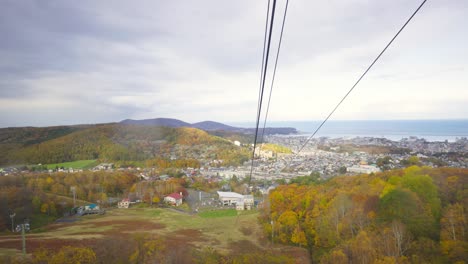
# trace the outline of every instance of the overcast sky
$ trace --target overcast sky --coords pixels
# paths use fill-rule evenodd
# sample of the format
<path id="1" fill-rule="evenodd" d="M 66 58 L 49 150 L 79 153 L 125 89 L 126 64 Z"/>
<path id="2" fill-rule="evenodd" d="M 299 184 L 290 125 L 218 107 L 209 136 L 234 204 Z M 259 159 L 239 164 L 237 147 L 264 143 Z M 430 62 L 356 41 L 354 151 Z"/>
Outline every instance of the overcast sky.
<path id="1" fill-rule="evenodd" d="M 111 122 L 129 118 L 137 119 L 163 117 L 177 118 L 190 122 L 209 120 L 224 122 L 242 122 L 255 120 L 260 74 L 264 26 L 267 0 L 222 1 L 218 0 L 206 1 L 44 1 L 2 0 L 0 13 L 0 126 L 39 126 L 65 124 Z M 289 7 L 270 111 L 269 121 L 321 120 L 327 115 L 417 7 L 422 0 L 336 0 L 322 1 L 292 0 Z M 468 0 L 429 0 L 391 47 L 334 115 L 333 120 L 390 119 L 468 119 Z M 276 21 L 280 22 L 285 1 L 278 1 Z M 277 43 L 279 32 L 275 31 L 273 40 Z"/>

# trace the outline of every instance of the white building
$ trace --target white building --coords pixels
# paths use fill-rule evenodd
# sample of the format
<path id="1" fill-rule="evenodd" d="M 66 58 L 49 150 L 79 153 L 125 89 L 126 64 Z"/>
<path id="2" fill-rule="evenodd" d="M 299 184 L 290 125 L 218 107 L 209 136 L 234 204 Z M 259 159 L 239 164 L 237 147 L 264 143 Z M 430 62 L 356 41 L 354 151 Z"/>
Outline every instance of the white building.
<path id="1" fill-rule="evenodd" d="M 243 195 L 238 193 L 232 192 L 224 192 L 218 191 L 219 199 L 222 202 L 223 206 L 228 206 L 235 205 L 237 210 L 251 210 L 254 204 L 254 200 L 253 195 Z"/>
<path id="2" fill-rule="evenodd" d="M 273 151 L 269 150 L 262 150 L 261 147 L 259 147 L 255 149 L 255 154 L 257 157 L 266 158 L 272 158 L 276 155 L 275 154 Z"/>
<path id="3" fill-rule="evenodd" d="M 236 205 L 239 201 L 243 201 L 243 195 L 238 193 L 232 192 L 224 192 L 218 191 L 219 199 L 222 203 L 224 207 L 225 206 Z"/>
<path id="4" fill-rule="evenodd" d="M 122 199 L 122 201 L 118 202 L 118 208 L 129 208 L 130 202 L 131 201 L 127 198 L 123 198 L 125 199 Z"/>
<path id="5" fill-rule="evenodd" d="M 379 172 L 381 171 L 378 167 L 370 165 L 355 165 L 351 167 L 349 167 L 347 168 L 347 172 L 354 173 L 363 174 L 367 174 Z"/>
<path id="6" fill-rule="evenodd" d="M 254 199 L 253 195 L 244 195 L 243 204 L 244 202 L 244 209 L 249 210 L 251 210 L 254 205 Z"/>

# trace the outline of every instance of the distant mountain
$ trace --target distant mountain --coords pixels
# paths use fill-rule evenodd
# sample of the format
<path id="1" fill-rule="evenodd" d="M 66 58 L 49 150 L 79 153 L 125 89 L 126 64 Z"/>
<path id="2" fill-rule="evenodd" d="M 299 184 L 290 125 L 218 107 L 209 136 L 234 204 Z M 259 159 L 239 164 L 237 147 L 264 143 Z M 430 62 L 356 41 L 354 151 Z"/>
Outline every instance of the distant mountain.
<path id="1" fill-rule="evenodd" d="M 139 120 L 127 119 L 120 122 L 122 124 L 140 125 L 151 126 L 163 126 L 176 128 L 179 127 L 191 127 L 191 124 L 185 122 L 177 119 L 165 118 L 157 118 L 153 119 L 147 119 Z"/>
<path id="2" fill-rule="evenodd" d="M 211 121 L 202 121 L 204 122 L 200 122 L 191 124 L 191 127 L 209 131 L 214 130 L 219 130 L 232 131 L 243 130 L 240 128 L 234 127 L 217 122 Z"/>
<path id="3" fill-rule="evenodd" d="M 177 119 L 163 118 L 157 118 L 153 119 L 136 120 L 127 119 L 120 122 L 120 124 L 140 125 L 149 126 L 163 126 L 176 128 L 181 127 L 190 127 L 212 132 L 213 131 L 224 131 L 240 133 L 245 134 L 255 134 L 255 128 L 245 128 L 235 127 L 224 124 L 218 122 L 210 121 L 206 121 L 194 123 L 191 124 Z M 297 129 L 290 127 L 278 127 L 280 128 L 266 127 L 264 133 L 265 135 L 278 134 L 296 134 L 298 133 Z M 262 127 L 259 130 L 260 135 L 262 132 Z"/>

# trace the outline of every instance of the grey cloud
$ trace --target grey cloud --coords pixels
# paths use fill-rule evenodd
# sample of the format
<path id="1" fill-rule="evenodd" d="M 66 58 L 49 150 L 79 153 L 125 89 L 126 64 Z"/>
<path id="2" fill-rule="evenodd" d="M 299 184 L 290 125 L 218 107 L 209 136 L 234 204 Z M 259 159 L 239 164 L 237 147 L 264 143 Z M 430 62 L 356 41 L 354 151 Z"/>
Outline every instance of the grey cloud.
<path id="1" fill-rule="evenodd" d="M 234 117 L 238 108 L 244 114 L 237 114 L 237 119 L 251 120 L 246 115 L 255 110 L 263 37 L 266 1 L 192 1 L 183 3 L 176 1 L 44 1 L 8 0 L 3 2 L 0 11 L 0 99 L 16 100 L 20 103 L 22 99 L 40 99 L 44 109 L 53 109 L 45 104 L 51 100 L 75 100 L 77 113 L 90 113 L 85 109 L 94 109 L 95 115 L 90 114 L 90 120 L 109 120 L 160 114 L 167 116 L 178 115 L 189 118 L 191 114 Z M 285 78 L 285 71 L 295 77 L 293 84 L 288 83 L 286 88 L 292 91 L 298 87 L 307 87 L 307 68 L 304 76 L 292 75 L 294 67 L 305 65 L 313 67 L 313 76 L 323 74 L 320 69 L 336 74 L 365 67 L 420 2 L 416 0 L 399 0 L 387 2 L 362 0 L 344 1 L 338 0 L 322 1 L 290 1 L 277 79 Z M 398 43 L 417 46 L 420 32 L 428 32 L 424 27 L 438 14 L 445 18 L 453 10 L 465 10 L 468 5 L 466 1 L 450 1 L 428 3 L 423 12 Z M 56 108 L 50 119 L 65 120 L 76 117 L 70 109 Z M 8 122 L 0 120 L 0 126 L 17 118 L 18 122 L 29 122 L 27 108 L 11 115 Z M 394 71 L 378 72 L 381 76 L 399 79 L 401 75 Z M 235 92 L 224 93 L 225 86 L 236 91 L 242 98 L 236 98 Z M 466 43 L 466 37 L 458 37 L 459 43 Z M 41 106 L 37 105 L 29 112 L 40 111 Z M 281 21 L 281 11 L 277 12 L 277 24 Z M 286 108 L 289 99 L 281 98 Z M 279 0 L 279 11 L 285 3 Z M 385 57 L 388 63 L 393 56 Z M 400 59 L 408 55 L 402 52 Z M 459 32 L 464 32 L 459 28 L 453 28 Z M 222 112 L 212 112 L 215 108 Z M 279 32 L 275 31 L 275 39 Z"/>

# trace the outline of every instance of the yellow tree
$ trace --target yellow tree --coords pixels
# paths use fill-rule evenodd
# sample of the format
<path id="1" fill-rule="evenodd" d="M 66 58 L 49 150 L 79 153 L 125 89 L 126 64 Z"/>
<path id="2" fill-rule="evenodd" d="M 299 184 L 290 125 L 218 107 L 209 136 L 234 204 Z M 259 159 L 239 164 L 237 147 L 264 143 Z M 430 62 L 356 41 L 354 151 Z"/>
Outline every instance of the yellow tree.
<path id="1" fill-rule="evenodd" d="M 334 250 L 329 254 L 323 257 L 322 258 L 320 261 L 321 264 L 333 264 L 337 263 L 344 264 L 349 263 L 348 258 L 343 252 L 341 249 L 336 249 L 338 250 Z"/>
<path id="2" fill-rule="evenodd" d="M 91 248 L 85 247 L 79 247 L 65 246 L 55 253 L 47 249 L 41 248 L 33 252 L 33 263 L 42 264 L 60 264 L 64 263 L 77 264 L 90 264 L 97 263 L 96 253 Z"/>
<path id="3" fill-rule="evenodd" d="M 291 242 L 300 246 L 305 247 L 308 245 L 306 237 L 304 231 L 299 227 L 301 226 L 297 225 L 292 234 L 291 238 Z"/>
<path id="4" fill-rule="evenodd" d="M 44 202 L 41 206 L 41 213 L 44 213 L 45 214 L 49 212 L 49 204 L 45 203 Z"/>
<path id="5" fill-rule="evenodd" d="M 85 247 L 79 247 L 65 246 L 57 253 L 52 256 L 48 264 L 59 264 L 63 263 L 78 264 L 88 264 L 97 263 L 96 253 L 91 248 Z"/>
<path id="6" fill-rule="evenodd" d="M 365 231 L 360 231 L 353 241 L 351 242 L 349 247 L 351 252 L 351 263 L 360 263 L 364 264 L 369 263 L 374 263 L 376 258 L 376 251 L 371 240 Z"/>
<path id="7" fill-rule="evenodd" d="M 298 224 L 297 214 L 293 211 L 289 210 L 287 210 L 279 216 L 277 223 L 277 228 L 275 225 L 274 229 L 279 231 L 278 235 L 281 242 L 286 243 L 290 241 L 292 233 Z"/>
<path id="8" fill-rule="evenodd" d="M 454 262 L 468 259 L 468 235 L 466 234 L 467 230 L 466 209 L 462 204 L 456 203 L 447 207 L 440 222 L 441 224 L 441 248 L 444 255 L 448 256 L 450 260 Z"/>

